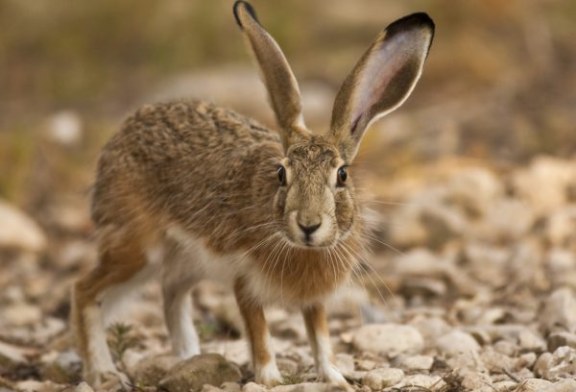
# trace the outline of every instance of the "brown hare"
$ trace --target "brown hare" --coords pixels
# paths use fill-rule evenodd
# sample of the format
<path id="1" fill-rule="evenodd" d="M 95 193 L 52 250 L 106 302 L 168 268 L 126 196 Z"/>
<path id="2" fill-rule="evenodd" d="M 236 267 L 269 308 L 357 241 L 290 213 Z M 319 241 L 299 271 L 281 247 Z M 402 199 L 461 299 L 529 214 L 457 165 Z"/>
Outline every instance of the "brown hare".
<path id="1" fill-rule="evenodd" d="M 190 288 L 202 278 L 219 279 L 233 287 L 250 346 L 256 382 L 269 386 L 283 382 L 270 346 L 263 308 L 274 303 L 301 307 L 319 378 L 324 381 L 345 386 L 347 381 L 333 364 L 324 300 L 348 280 L 364 247 L 365 225 L 349 168 L 369 124 L 400 106 L 408 98 L 421 74 L 434 35 L 434 23 L 425 13 L 416 13 L 397 20 L 380 33 L 345 80 L 336 97 L 328 130 L 316 133 L 305 127 L 298 84 L 279 46 L 259 23 L 252 7 L 245 0 L 234 3 L 234 15 L 258 62 L 280 130 L 273 131 L 235 112 L 200 101 L 167 103 L 143 107 L 126 120 L 121 130 L 105 146 L 99 159 L 92 204 L 92 217 L 98 232 L 99 264 L 74 285 L 72 315 L 79 350 L 84 361 L 84 378 L 94 386 L 111 377 L 126 380 L 116 369 L 105 339 L 104 314 L 125 294 L 154 275 L 161 275 L 165 317 L 174 353 L 185 359 L 200 353 L 199 339 L 192 322 Z"/>

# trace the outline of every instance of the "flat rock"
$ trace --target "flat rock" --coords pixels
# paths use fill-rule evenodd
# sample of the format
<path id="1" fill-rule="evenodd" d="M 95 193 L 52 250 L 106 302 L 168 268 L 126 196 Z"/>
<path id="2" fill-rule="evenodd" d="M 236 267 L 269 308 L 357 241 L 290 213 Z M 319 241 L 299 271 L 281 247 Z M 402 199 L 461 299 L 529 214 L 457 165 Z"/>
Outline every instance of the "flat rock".
<path id="1" fill-rule="evenodd" d="M 404 353 L 409 354 L 415 354 L 420 352 L 425 344 L 422 336 L 418 330 L 412 326 L 396 324 L 372 324 L 360 327 L 356 332 L 353 341 L 354 347 L 359 351 L 368 352 L 393 356 Z"/>
<path id="2" fill-rule="evenodd" d="M 204 384 L 219 386 L 225 382 L 238 382 L 242 379 L 242 374 L 237 366 L 226 361 L 222 355 L 212 353 L 199 355 L 179 363 L 171 369 L 167 375 L 160 381 L 159 386 L 169 392 L 179 392 L 200 391 Z"/>
<path id="3" fill-rule="evenodd" d="M 417 388 L 440 390 L 445 384 L 445 383 L 440 376 L 432 375 L 419 374 L 415 374 L 404 377 L 399 387 L 403 389 L 413 388 L 414 390 L 418 390 Z"/>
<path id="4" fill-rule="evenodd" d="M 400 382 L 404 377 L 404 373 L 401 369 L 391 368 L 379 368 L 370 371 L 365 374 L 362 380 L 363 384 L 373 390 L 380 390 L 387 387 L 392 386 Z"/>
<path id="5" fill-rule="evenodd" d="M 408 356 L 400 358 L 397 365 L 404 369 L 409 370 L 415 371 L 430 370 L 434 362 L 434 358 L 432 356 L 420 355 L 414 356 Z"/>
<path id="6" fill-rule="evenodd" d="M 242 387 L 242 392 L 266 392 L 267 390 L 265 387 L 259 384 L 257 384 L 254 382 L 249 382 Z"/>
<path id="7" fill-rule="evenodd" d="M 456 356 L 460 354 L 476 353 L 480 350 L 480 346 L 474 338 L 469 334 L 465 332 L 457 330 L 454 330 L 438 338 L 436 344 L 438 351 L 448 357 Z"/>

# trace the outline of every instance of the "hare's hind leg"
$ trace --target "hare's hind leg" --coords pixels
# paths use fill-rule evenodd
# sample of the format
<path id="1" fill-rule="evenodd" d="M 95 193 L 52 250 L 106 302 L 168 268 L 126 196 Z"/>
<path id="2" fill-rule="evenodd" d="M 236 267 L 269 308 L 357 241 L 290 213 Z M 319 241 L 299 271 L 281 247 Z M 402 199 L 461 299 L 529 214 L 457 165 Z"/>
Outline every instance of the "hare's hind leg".
<path id="1" fill-rule="evenodd" d="M 147 260 L 145 253 L 134 239 L 124 237 L 113 242 L 120 245 L 111 246 L 103 241 L 101 245 L 98 266 L 76 283 L 73 288 L 72 305 L 72 321 L 75 331 L 78 348 L 84 363 L 83 373 L 86 380 L 93 385 L 98 385 L 110 378 L 115 378 L 122 383 L 126 383 L 126 378 L 115 368 L 111 354 L 107 345 L 104 321 L 107 313 L 122 296 L 133 290 L 136 285 L 143 282 L 150 274 L 150 264 Z"/>
<path id="2" fill-rule="evenodd" d="M 170 336 L 172 347 L 174 354 L 184 359 L 200 354 L 200 349 L 199 338 L 192 320 L 192 304 L 190 292 L 192 286 L 201 278 L 194 268 L 194 254 L 187 253 L 175 243 L 167 240 L 166 247 L 167 251 L 165 265 L 162 280 L 162 286 L 164 305 L 164 314 L 166 323 Z"/>

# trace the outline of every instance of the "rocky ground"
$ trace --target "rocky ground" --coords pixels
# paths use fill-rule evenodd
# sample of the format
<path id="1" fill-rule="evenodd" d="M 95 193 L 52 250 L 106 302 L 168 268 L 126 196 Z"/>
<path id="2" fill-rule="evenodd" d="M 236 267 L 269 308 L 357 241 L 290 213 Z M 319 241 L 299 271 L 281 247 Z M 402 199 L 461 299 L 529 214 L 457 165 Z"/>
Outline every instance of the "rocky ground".
<path id="1" fill-rule="evenodd" d="M 576 161 L 539 157 L 524 167 L 497 169 L 464 160 L 444 159 L 390 179 L 386 182 L 371 182 L 370 173 L 363 184 L 383 184 L 370 188 L 376 226 L 373 254 L 364 263 L 357 280 L 332 300 L 330 324 L 338 365 L 356 391 L 566 391 L 576 391 Z M 96 261 L 85 200 L 52 201 L 32 218 L 5 202 L 0 202 L 0 390 L 92 391 L 86 383 L 80 383 L 81 365 L 68 337 L 69 284 Z M 136 390 L 150 391 L 257 392 L 266 390 L 253 382 L 246 343 L 241 337 L 241 323 L 230 291 L 207 281 L 194 289 L 196 323 L 203 343 L 203 355 L 181 363 L 168 354 L 167 333 L 161 317 L 160 296 L 156 284 L 143 289 L 142 296 L 109 328 L 109 342 L 119 367 L 130 376 Z M 271 390 L 277 392 L 333 390 L 330 386 L 314 383 L 316 377 L 301 317 L 295 309 L 269 309 L 268 316 L 281 369 L 287 383 Z"/>

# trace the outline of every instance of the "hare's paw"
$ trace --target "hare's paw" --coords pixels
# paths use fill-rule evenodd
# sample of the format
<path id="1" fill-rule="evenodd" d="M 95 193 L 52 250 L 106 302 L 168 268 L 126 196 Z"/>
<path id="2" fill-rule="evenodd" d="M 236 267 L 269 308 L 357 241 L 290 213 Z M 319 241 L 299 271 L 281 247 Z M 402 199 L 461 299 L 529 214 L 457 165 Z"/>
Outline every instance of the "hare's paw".
<path id="1" fill-rule="evenodd" d="M 329 363 L 319 369 L 319 376 L 320 380 L 340 387 L 347 391 L 353 390 L 350 385 L 335 365 Z"/>
<path id="2" fill-rule="evenodd" d="M 283 383 L 283 379 L 277 366 L 274 362 L 270 362 L 259 369 L 255 372 L 255 379 L 256 383 L 264 385 L 268 387 L 273 387 L 279 385 Z"/>
<path id="3" fill-rule="evenodd" d="M 105 371 L 96 371 L 86 375 L 85 378 L 92 387 L 104 390 L 111 391 L 128 391 L 132 389 L 130 380 L 125 374 L 120 372 L 116 370 L 107 370 Z"/>

